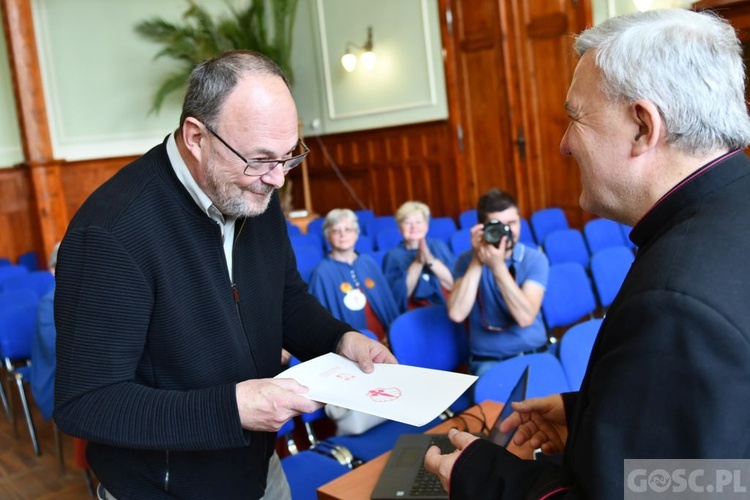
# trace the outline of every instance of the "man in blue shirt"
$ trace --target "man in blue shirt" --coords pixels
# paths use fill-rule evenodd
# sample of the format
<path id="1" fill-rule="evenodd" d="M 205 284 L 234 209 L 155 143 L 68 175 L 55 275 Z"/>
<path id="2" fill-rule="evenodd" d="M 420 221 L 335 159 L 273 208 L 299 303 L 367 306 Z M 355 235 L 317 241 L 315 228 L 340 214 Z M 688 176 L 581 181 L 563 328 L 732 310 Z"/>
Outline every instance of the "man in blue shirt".
<path id="1" fill-rule="evenodd" d="M 479 223 L 471 229 L 471 241 L 472 249 L 460 255 L 455 265 L 455 283 L 448 302 L 449 317 L 457 323 L 469 319 L 471 357 L 470 370 L 474 375 L 482 375 L 495 363 L 511 357 L 536 352 L 545 348 L 547 337 L 540 310 L 547 283 L 549 264 L 544 254 L 519 242 L 520 234 L 520 217 L 515 199 L 509 194 L 498 189 L 491 189 L 480 198 L 477 209 Z M 510 234 L 502 232 L 505 225 Z"/>

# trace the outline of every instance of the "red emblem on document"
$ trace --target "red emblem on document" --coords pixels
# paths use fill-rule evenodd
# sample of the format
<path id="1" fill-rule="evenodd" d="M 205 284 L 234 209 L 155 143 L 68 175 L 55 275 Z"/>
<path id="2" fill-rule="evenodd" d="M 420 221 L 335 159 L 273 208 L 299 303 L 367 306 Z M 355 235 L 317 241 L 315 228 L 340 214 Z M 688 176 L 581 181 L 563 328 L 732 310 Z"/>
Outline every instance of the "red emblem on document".
<path id="1" fill-rule="evenodd" d="M 373 401 L 378 402 L 384 402 L 393 401 L 401 397 L 401 390 L 395 387 L 391 387 L 389 388 L 377 388 L 369 390 L 367 394 Z"/>

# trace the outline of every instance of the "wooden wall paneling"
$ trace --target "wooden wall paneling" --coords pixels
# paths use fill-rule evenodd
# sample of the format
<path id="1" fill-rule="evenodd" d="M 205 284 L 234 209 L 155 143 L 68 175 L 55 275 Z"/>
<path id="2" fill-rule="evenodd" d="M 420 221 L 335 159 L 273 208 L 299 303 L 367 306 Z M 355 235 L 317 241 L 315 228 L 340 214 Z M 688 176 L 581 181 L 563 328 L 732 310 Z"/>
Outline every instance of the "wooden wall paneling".
<path id="1" fill-rule="evenodd" d="M 30 182 L 27 169 L 23 168 L 5 168 L 0 170 L 0 220 L 0 257 L 7 258 L 15 262 L 18 255 L 35 248 L 39 247 L 39 236 L 38 223 L 32 205 Z"/>
<path id="2" fill-rule="evenodd" d="M 523 176 L 522 184 L 527 187 L 531 211 L 552 206 L 562 207 L 574 227 L 581 227 L 591 216 L 580 209 L 578 201 L 580 194 L 580 174 L 577 165 L 572 157 L 563 157 L 559 151 L 559 143 L 568 125 L 568 119 L 564 107 L 567 91 L 577 60 L 572 49 L 572 35 L 584 29 L 590 16 L 590 3 L 585 1 L 571 4 L 568 0 L 505 0 L 512 25 L 512 36 L 519 74 L 524 75 L 521 80 L 519 108 L 524 129 L 527 136 L 527 160 L 519 174 Z"/>
<path id="3" fill-rule="evenodd" d="M 316 212 L 323 216 L 329 209 L 344 207 L 355 209 L 361 208 L 335 174 L 324 153 L 324 147 L 363 204 L 378 215 L 391 215 L 405 201 L 418 198 L 428 204 L 436 216 L 446 215 L 455 217 L 459 212 L 459 193 L 456 187 L 456 171 L 449 143 L 450 129 L 446 121 L 420 124 L 325 136 L 308 140 L 311 151 L 308 167 L 311 188 L 312 204 Z M 301 185 L 294 180 L 293 191 L 295 199 L 301 199 Z"/>
<path id="4" fill-rule="evenodd" d="M 461 111 L 464 134 L 464 152 L 465 168 L 459 174 L 463 179 L 469 204 L 463 208 L 473 207 L 481 194 L 493 187 L 501 188 L 518 197 L 519 189 L 513 164 L 513 131 L 511 127 L 511 107 L 508 97 L 508 87 L 503 42 L 506 36 L 501 23 L 498 2 L 491 0 L 457 0 L 454 5 L 454 52 L 457 62 Z"/>
<path id="5" fill-rule="evenodd" d="M 438 140 L 438 154 L 441 159 L 448 159 L 448 168 L 441 171 L 447 176 L 445 189 L 450 189 L 456 191 L 455 204 L 452 210 L 457 214 L 471 207 L 476 206 L 476 201 L 472 197 L 468 188 L 467 163 L 464 158 L 463 129 L 464 118 L 461 108 L 461 100 L 460 83 L 458 77 L 458 67 L 454 40 L 455 30 L 454 13 L 455 9 L 454 0 L 438 0 L 438 5 L 443 53 L 443 63 L 449 116 L 446 126 Z M 450 195 L 446 192 L 445 199 L 450 200 Z M 450 215 L 450 211 L 445 214 Z"/>
<path id="6" fill-rule="evenodd" d="M 40 254 L 40 258 L 45 261 L 57 241 L 62 237 L 68 222 L 68 216 L 60 178 L 60 166 L 62 162 L 54 159 L 48 123 L 30 0 L 0 0 L 0 9 L 2 13 L 3 30 L 6 38 L 14 96 L 17 107 L 23 153 L 30 176 L 30 189 L 33 193 L 33 203 L 30 208 L 35 214 L 37 236 L 35 246 L 22 251 L 35 250 Z"/>
<path id="7" fill-rule="evenodd" d="M 136 156 L 128 157 L 87 160 L 66 163 L 60 170 L 60 180 L 65 196 L 66 211 L 72 217 L 92 192 L 117 172 L 121 168 L 137 158 Z"/>

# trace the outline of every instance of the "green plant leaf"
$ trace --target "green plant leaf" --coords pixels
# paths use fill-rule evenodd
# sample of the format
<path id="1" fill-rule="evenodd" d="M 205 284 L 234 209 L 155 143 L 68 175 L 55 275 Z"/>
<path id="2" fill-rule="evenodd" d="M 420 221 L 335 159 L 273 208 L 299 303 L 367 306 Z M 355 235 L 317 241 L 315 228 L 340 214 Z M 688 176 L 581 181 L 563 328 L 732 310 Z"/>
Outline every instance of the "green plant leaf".
<path id="1" fill-rule="evenodd" d="M 186 0 L 187 8 L 182 15 L 183 24 L 173 23 L 157 17 L 142 21 L 135 26 L 135 32 L 147 40 L 163 46 L 154 57 L 154 61 L 165 57 L 178 61 L 185 68 L 168 76 L 154 94 L 150 112 L 158 113 L 166 96 L 173 92 L 183 89 L 193 68 L 204 61 L 226 51 L 238 49 L 252 50 L 265 55 L 277 63 L 290 81 L 294 81 L 290 65 L 293 28 L 295 20 L 298 0 L 250 0 L 248 7 L 238 9 L 226 0 L 228 15 L 214 17 L 195 0 Z M 271 6 L 270 12 L 266 9 L 269 2 Z M 268 31 L 274 32 L 272 38 Z"/>

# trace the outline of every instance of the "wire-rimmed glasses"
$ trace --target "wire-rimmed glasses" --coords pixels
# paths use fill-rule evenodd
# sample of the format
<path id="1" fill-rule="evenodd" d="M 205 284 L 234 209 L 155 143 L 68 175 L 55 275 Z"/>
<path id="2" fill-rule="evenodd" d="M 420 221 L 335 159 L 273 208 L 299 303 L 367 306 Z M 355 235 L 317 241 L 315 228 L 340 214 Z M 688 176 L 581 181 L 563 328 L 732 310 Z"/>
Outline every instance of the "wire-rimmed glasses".
<path id="1" fill-rule="evenodd" d="M 207 130 L 223 144 L 233 153 L 244 162 L 246 166 L 243 173 L 248 176 L 261 176 L 266 174 L 275 168 L 280 164 L 284 174 L 296 167 L 306 158 L 310 151 L 303 141 L 299 140 L 295 150 L 296 151 L 301 149 L 302 152 L 289 158 L 283 159 L 247 159 L 225 141 L 213 128 L 206 124 L 204 124 Z"/>

